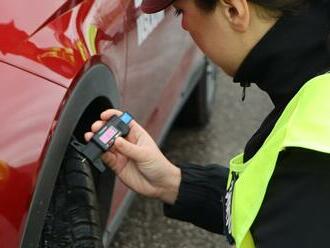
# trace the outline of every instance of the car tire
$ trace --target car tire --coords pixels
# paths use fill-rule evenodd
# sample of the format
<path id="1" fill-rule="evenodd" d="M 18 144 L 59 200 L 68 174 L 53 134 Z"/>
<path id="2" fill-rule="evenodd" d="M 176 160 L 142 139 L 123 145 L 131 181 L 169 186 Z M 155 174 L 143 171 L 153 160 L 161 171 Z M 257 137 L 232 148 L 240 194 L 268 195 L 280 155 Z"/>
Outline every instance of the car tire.
<path id="1" fill-rule="evenodd" d="M 63 247 L 96 248 L 103 247 L 102 240 L 100 220 L 100 216 L 93 177 L 91 169 L 88 163 L 82 161 L 83 157 L 74 149 L 70 146 L 65 156 L 56 184 L 51 200 L 39 245 L 40 248 L 65 248 Z"/>
<path id="2" fill-rule="evenodd" d="M 216 90 L 216 83 L 218 70 L 216 66 L 210 61 L 206 60 L 203 70 L 203 72 L 195 87 L 187 101 L 178 117 L 177 123 L 181 126 L 188 127 L 205 127 L 209 123 L 212 112 L 214 105 L 215 96 Z"/>

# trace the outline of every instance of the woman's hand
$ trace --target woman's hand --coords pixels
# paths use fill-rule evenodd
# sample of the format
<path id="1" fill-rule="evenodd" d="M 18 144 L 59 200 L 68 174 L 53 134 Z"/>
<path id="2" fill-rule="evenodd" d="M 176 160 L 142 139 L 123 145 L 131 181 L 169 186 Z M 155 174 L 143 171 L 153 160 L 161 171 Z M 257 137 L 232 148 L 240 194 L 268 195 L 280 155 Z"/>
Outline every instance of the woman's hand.
<path id="1" fill-rule="evenodd" d="M 134 120 L 129 124 L 130 130 L 126 139 L 118 137 L 111 149 L 102 155 L 102 159 L 117 175 L 122 181 L 126 185 L 133 190 L 148 197 L 158 198 L 167 203 L 173 204 L 177 197 L 179 186 L 181 179 L 181 171 L 169 161 L 165 157 L 159 149 L 157 145 L 146 131 Z M 93 124 L 91 129 L 92 131 L 85 134 L 85 139 L 88 141 L 114 114 L 118 116 L 123 113 L 113 109 L 109 109 L 101 114 L 101 120 L 97 121 Z"/>

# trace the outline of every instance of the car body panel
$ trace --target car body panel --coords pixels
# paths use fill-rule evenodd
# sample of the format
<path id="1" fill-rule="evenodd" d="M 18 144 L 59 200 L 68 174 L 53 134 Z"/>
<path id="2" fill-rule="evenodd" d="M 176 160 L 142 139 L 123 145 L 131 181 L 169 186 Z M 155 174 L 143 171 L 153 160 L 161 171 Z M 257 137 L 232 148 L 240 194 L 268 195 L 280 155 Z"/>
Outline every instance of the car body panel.
<path id="1" fill-rule="evenodd" d="M 0 244 L 7 244 L 6 247 L 17 247 L 24 223 L 24 219 L 27 213 L 33 191 L 42 160 L 42 153 L 44 148 L 50 137 L 50 131 L 53 127 L 56 114 L 65 93 L 65 88 L 45 82 L 45 79 L 29 74 L 6 64 L 0 63 L 0 73 L 1 77 L 0 90 L 1 105 L 7 108 L 0 108 L 0 115 L 2 118 L 0 133 L 0 197 L 1 201 L 0 208 Z"/>
<path id="2" fill-rule="evenodd" d="M 187 34 L 180 31 L 180 23 L 178 18 L 173 18 L 170 10 L 165 15 L 164 10 L 159 16 L 160 22 L 142 43 L 138 40 L 139 32 L 137 25 L 128 33 L 128 48 L 127 71 L 127 86 L 125 90 L 124 103 L 125 107 L 134 113 L 136 118 L 145 126 L 150 118 L 150 116 L 156 109 L 157 104 L 164 90 L 171 82 L 172 78 L 176 72 L 176 70 L 180 70 L 181 59 L 186 52 L 185 39 Z M 128 15 L 132 18 L 136 15 L 136 19 L 132 21 L 136 23 L 139 18 L 144 18 L 144 14 L 140 12 L 135 15 L 130 14 L 135 9 L 133 4 L 129 4 L 127 9 Z M 177 85 L 177 89 L 183 86 Z M 140 108 L 143 103 L 144 109 Z M 131 3 L 132 1 L 127 1 Z"/>
<path id="3" fill-rule="evenodd" d="M 19 30 L 23 30 L 25 32 L 30 35 L 58 9 L 67 1 L 63 0 L 50 0 L 42 1 L 38 0 L 20 1 L 19 4 L 13 4 L 13 1 L 9 0 L 1 0 L 1 8 L 0 23 L 8 23 L 15 22 L 15 23 Z M 21 42 L 21 39 L 15 42 Z M 38 10 L 34 9 L 37 8 Z"/>
<path id="4" fill-rule="evenodd" d="M 203 57 L 199 49 L 194 44 L 188 33 L 181 30 L 180 19 L 174 17 L 169 9 L 157 16 L 157 21 L 147 32 L 143 31 L 149 19 L 139 9 L 140 0 L 42 0 L 16 1 L 2 0 L 0 4 L 1 12 L 6 12 L 0 19 L 0 33 L 7 36 L 0 36 L 0 72 L 2 76 L 0 87 L 1 106 L 0 113 L 5 119 L 0 134 L 3 138 L 0 142 L 0 199 L 6 199 L 5 203 L 0 205 L 0 244 L 6 243 L 8 247 L 18 247 L 26 217 L 38 177 L 43 157 L 64 107 L 79 83 L 80 78 L 92 67 L 95 62 L 104 64 L 111 71 L 116 82 L 120 97 L 120 109 L 130 111 L 159 143 L 185 96 L 193 73 L 203 62 Z M 117 179 L 108 220 L 109 226 L 121 207 L 129 190 Z M 14 106 L 13 111 L 7 106 Z M 28 6 L 39 6 L 34 9 Z"/>
<path id="5" fill-rule="evenodd" d="M 122 9 L 120 0 L 114 0 L 110 1 L 102 0 L 86 0 L 67 11 L 60 14 L 40 30 L 31 36 L 28 34 L 29 29 L 22 29 L 15 21 L 7 22 L 0 22 L 0 32 L 7 34 L 10 39 L 0 39 L 0 60 L 4 61 L 25 70 L 43 77 L 69 88 L 77 75 L 92 56 L 100 55 L 102 60 L 113 70 L 117 78 L 118 82 L 124 82 L 126 57 L 126 45 L 124 37 L 125 21 L 125 14 Z"/>

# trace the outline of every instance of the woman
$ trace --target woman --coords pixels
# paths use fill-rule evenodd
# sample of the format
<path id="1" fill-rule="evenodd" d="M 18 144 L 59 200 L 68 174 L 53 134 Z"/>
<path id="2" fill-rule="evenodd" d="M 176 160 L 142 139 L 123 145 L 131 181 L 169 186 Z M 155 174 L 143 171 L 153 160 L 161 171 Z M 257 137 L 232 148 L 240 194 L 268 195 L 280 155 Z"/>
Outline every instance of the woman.
<path id="1" fill-rule="evenodd" d="M 103 155 L 103 161 L 112 168 L 124 183 L 137 192 L 150 197 L 157 198 L 165 203 L 165 214 L 170 217 L 187 221 L 213 232 L 226 235 L 230 243 L 240 247 L 306 247 L 329 246 L 326 235 L 330 230 L 330 215 L 326 213 L 330 207 L 330 141 L 330 102 L 328 95 L 330 91 L 330 76 L 326 73 L 330 66 L 330 57 L 327 43 L 329 39 L 329 2 L 320 0 L 143 0 L 142 9 L 148 13 L 156 12 L 172 4 L 176 10 L 177 15 L 182 15 L 182 27 L 189 32 L 197 44 L 205 54 L 244 87 L 253 82 L 268 93 L 275 107 L 247 143 L 243 154 L 233 159 L 230 166 L 230 174 L 226 167 L 214 165 L 202 166 L 187 164 L 177 167 L 165 158 L 147 132 L 135 120 L 131 124 L 131 130 L 127 139 L 118 138 L 112 150 Z M 101 120 L 93 124 L 92 131 L 85 135 L 87 141 L 112 115 L 122 113 L 117 110 L 107 110 L 101 114 Z"/>

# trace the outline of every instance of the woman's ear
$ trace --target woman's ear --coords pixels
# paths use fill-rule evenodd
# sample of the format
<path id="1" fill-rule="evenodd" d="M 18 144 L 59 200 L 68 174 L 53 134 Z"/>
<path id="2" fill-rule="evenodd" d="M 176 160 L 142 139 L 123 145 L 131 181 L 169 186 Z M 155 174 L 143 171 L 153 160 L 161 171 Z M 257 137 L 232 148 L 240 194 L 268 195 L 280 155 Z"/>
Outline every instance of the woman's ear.
<path id="1" fill-rule="evenodd" d="M 249 6 L 247 2 L 247 0 L 220 0 L 221 8 L 225 17 L 229 23 L 232 28 L 236 31 L 241 32 L 245 32 L 249 26 L 250 18 Z"/>

